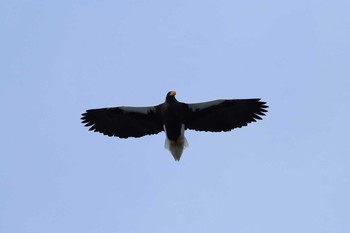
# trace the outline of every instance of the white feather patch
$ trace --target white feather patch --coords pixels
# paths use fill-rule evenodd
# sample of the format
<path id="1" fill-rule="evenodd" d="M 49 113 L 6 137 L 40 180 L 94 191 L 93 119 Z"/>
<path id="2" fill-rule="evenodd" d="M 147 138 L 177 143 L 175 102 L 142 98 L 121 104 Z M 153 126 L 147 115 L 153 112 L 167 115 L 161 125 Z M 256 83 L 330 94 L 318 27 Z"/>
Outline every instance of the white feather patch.
<path id="1" fill-rule="evenodd" d="M 181 133 L 177 141 L 173 141 L 169 140 L 166 136 L 165 144 L 165 148 L 169 150 L 173 156 L 175 160 L 175 161 L 179 161 L 183 152 L 183 151 L 187 146 L 188 148 L 188 144 L 187 140 L 184 135 L 185 128 L 184 124 L 182 124 L 181 129 Z M 166 133 L 166 129 L 164 124 L 164 130 Z"/>

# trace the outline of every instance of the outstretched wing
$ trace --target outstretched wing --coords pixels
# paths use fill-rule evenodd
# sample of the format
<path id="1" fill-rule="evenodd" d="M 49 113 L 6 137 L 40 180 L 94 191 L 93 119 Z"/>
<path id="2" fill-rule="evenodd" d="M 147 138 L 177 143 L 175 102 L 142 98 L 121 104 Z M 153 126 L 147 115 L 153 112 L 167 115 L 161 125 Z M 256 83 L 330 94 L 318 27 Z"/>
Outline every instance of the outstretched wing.
<path id="1" fill-rule="evenodd" d="M 82 114 L 82 123 L 84 123 L 86 127 L 90 127 L 89 130 L 102 133 L 109 136 L 116 136 L 121 138 L 136 137 L 141 137 L 146 135 L 157 134 L 163 130 L 162 124 L 157 110 L 158 106 L 151 107 L 117 107 L 111 108 L 91 109 Z"/>
<path id="2" fill-rule="evenodd" d="M 268 108 L 265 102 L 261 102 L 260 99 L 238 99 L 226 100 L 222 100 L 216 100 L 208 102 L 189 104 L 187 104 L 187 107 L 185 119 L 185 123 L 186 129 L 191 129 L 199 131 L 210 131 L 212 132 L 229 131 L 235 128 L 239 128 L 257 120 L 263 119 L 259 116 L 264 116 L 267 111 L 266 108 Z"/>

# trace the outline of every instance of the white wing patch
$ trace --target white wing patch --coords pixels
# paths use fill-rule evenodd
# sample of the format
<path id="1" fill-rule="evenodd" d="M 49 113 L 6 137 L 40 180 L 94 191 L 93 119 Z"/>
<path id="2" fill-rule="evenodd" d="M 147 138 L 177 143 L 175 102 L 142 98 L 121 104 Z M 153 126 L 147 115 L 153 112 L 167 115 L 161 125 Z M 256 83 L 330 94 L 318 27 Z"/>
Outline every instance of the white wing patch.
<path id="1" fill-rule="evenodd" d="M 173 141 L 169 140 L 166 136 L 165 144 L 165 148 L 169 150 L 173 156 L 175 160 L 175 161 L 179 161 L 183 152 L 183 151 L 187 146 L 188 148 L 188 144 L 187 140 L 184 135 L 185 128 L 184 124 L 182 124 L 181 129 L 181 133 L 179 137 L 176 141 Z M 166 134 L 166 130 L 165 125 L 163 127 Z"/>
<path id="2" fill-rule="evenodd" d="M 122 110 L 128 112 L 133 112 L 138 113 L 147 114 L 151 111 L 156 111 L 155 107 L 134 107 L 124 106 L 120 106 L 122 107 L 118 107 Z"/>
<path id="3" fill-rule="evenodd" d="M 201 110 L 212 106 L 217 105 L 225 101 L 224 99 L 221 99 L 217 100 L 211 101 L 199 103 L 188 104 L 188 106 L 193 112 Z"/>

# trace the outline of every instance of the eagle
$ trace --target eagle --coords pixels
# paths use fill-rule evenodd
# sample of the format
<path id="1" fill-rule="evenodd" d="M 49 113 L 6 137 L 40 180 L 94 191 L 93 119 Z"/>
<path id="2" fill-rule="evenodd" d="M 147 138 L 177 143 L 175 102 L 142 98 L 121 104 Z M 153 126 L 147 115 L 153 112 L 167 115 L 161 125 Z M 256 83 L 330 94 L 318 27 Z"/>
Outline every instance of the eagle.
<path id="1" fill-rule="evenodd" d="M 154 106 L 137 107 L 125 106 L 106 108 L 92 109 L 86 110 L 81 117 L 82 123 L 92 131 L 98 132 L 111 137 L 127 138 L 132 137 L 138 138 L 143 136 L 157 134 L 164 130 L 166 135 L 165 147 L 169 150 L 176 161 L 179 161 L 184 150 L 188 145 L 187 141 L 184 134 L 186 129 L 199 131 L 218 132 L 225 132 L 230 131 L 236 128 L 240 128 L 248 124 L 257 120 L 262 120 L 261 116 L 264 116 L 267 111 L 268 106 L 260 98 L 246 99 L 220 99 L 206 102 L 196 103 L 185 103 L 177 101 L 175 91 L 169 91 L 166 96 L 164 103 Z"/>

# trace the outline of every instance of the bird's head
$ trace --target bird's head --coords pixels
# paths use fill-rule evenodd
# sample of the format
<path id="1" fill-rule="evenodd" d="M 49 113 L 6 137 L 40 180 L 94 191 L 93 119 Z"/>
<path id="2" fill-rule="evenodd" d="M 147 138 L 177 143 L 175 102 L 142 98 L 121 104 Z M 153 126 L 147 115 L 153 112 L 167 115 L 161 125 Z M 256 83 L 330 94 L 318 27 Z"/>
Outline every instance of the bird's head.
<path id="1" fill-rule="evenodd" d="M 176 96 L 176 92 L 174 91 L 169 91 L 167 94 L 166 98 L 166 102 L 169 102 L 176 101 L 175 94 Z"/>

